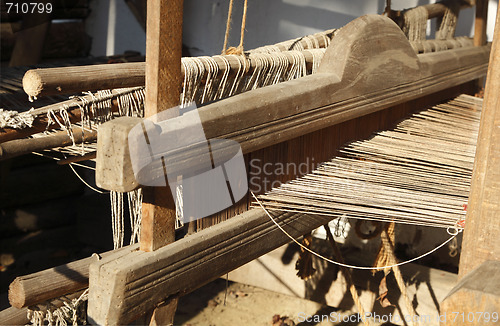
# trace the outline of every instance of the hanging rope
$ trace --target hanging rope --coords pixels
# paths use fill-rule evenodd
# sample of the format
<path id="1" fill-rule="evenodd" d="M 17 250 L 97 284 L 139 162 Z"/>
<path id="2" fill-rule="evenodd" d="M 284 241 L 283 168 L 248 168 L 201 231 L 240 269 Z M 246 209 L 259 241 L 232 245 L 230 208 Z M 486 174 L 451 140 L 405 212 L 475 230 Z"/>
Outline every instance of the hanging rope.
<path id="1" fill-rule="evenodd" d="M 362 319 L 365 326 L 371 325 L 366 317 L 365 310 L 362 305 L 356 288 L 352 279 L 352 275 L 348 268 L 344 266 L 340 266 L 342 272 L 347 283 L 351 295 L 360 315 L 363 317 Z M 323 225 L 327 235 L 327 238 L 334 251 L 334 254 L 337 261 L 344 264 L 344 261 L 341 252 L 336 243 L 328 225 L 329 224 Z"/>
<path id="2" fill-rule="evenodd" d="M 230 0 L 230 4 L 229 5 L 227 22 L 223 48 L 222 53 L 224 55 L 228 54 L 241 55 L 243 54 L 243 48 L 245 29 L 246 24 L 247 8 L 247 4 L 248 0 L 244 0 L 244 4 L 240 35 L 240 43 L 236 48 L 232 47 L 227 48 L 229 35 L 230 34 L 232 15 L 233 8 L 233 4 L 234 0 Z"/>
<path id="3" fill-rule="evenodd" d="M 410 41 L 421 41 L 426 39 L 426 34 L 428 15 L 428 11 L 423 6 L 419 6 L 408 10 L 405 10 L 403 14 L 404 24 L 402 29 L 405 34 Z"/>
<path id="4" fill-rule="evenodd" d="M 395 223 L 391 222 L 383 230 L 381 234 L 381 244 L 375 262 L 374 267 L 380 267 L 380 270 L 384 271 L 386 277 L 392 269 L 397 283 L 405 302 L 408 312 L 412 318 L 411 318 L 413 326 L 416 314 L 411 301 L 408 296 L 406 286 L 396 258 L 394 253 L 395 235 Z M 389 268 L 385 266 L 392 266 Z"/>
<path id="5" fill-rule="evenodd" d="M 455 32 L 459 14 L 460 10 L 460 1 L 454 1 L 456 2 L 447 3 L 447 7 L 445 12 L 442 18 L 438 19 L 437 24 L 438 22 L 438 29 L 436 32 L 436 39 L 440 40 L 449 39 L 453 38 Z"/>

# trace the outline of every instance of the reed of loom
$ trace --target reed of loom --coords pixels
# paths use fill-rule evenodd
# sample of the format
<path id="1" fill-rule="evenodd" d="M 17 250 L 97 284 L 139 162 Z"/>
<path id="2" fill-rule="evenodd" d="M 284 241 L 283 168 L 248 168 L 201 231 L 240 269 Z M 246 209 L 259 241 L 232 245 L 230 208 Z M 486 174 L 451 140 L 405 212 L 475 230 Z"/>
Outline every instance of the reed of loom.
<path id="1" fill-rule="evenodd" d="M 383 107 L 392 107 L 385 111 L 379 111 L 357 118 L 367 112 L 354 113 L 345 117 L 339 116 L 333 120 L 314 127 L 308 126 L 297 132 L 291 131 L 281 138 L 271 141 L 263 136 L 259 144 L 248 143 L 246 149 L 248 158 L 261 159 L 261 162 L 293 162 L 300 163 L 305 161 L 305 157 L 312 157 L 317 158 L 316 162 L 321 162 L 330 158 L 336 153 L 338 147 L 345 141 L 369 135 L 373 130 L 390 125 L 394 121 L 405 116 L 411 110 L 411 106 L 422 107 L 467 90 L 469 85 L 448 89 L 440 86 L 426 90 L 426 94 L 436 92 L 432 97 L 422 98 L 397 106 L 392 105 L 410 98 L 417 98 L 421 93 L 411 93 L 407 96 L 400 95 L 381 104 L 375 111 Z M 212 279 L 234 268 L 283 243 L 285 239 L 277 234 L 272 243 L 268 241 L 260 245 L 256 243 L 249 256 L 247 251 L 249 247 L 240 247 L 237 252 L 246 252 L 229 266 L 215 267 L 218 262 L 225 259 L 224 252 L 226 247 L 243 239 L 256 239 L 260 236 L 259 229 L 268 233 L 273 231 L 266 223 L 266 218 L 261 213 L 254 210 L 247 210 L 248 203 L 244 203 L 238 208 L 234 208 L 221 214 L 225 218 L 245 210 L 245 212 L 229 221 L 200 232 L 192 238 L 185 239 L 171 245 L 170 249 L 174 252 L 183 246 L 193 246 L 193 249 L 206 245 L 207 247 L 216 246 L 212 251 L 218 257 L 215 262 L 201 261 L 201 267 L 212 266 L 210 276 L 205 275 L 203 280 L 199 279 L 191 280 L 182 287 L 182 294 L 191 291 Z M 485 69 L 481 68 L 467 77 L 450 77 L 451 83 L 457 85 L 482 73 Z M 305 229 L 299 229 L 295 235 L 299 236 L 319 221 L 310 220 L 301 215 L 301 225 L 307 225 Z M 295 214 L 284 214 L 280 220 L 296 223 L 299 216 Z M 162 249 L 154 255 L 163 261 L 169 261 Z M 107 262 L 123 258 L 117 254 L 112 258 L 102 260 L 99 264 L 105 266 Z M 296 175 L 276 176 L 278 180 L 286 181 Z M 149 300 L 140 306 L 152 308 L 156 305 Z M 124 316 L 116 316 L 112 318 L 126 318 L 121 320 L 126 320 L 132 317 L 128 314 Z M 347 88 L 348 96 L 356 97 L 356 92 L 349 92 Z M 363 38 L 366 31 L 357 34 Z M 367 90 L 362 88 L 358 92 L 362 94 Z M 335 127 L 323 127 L 338 123 Z M 482 59 L 474 63 L 479 66 Z M 226 105 L 234 106 L 231 101 Z M 258 139 L 256 135 L 252 135 L 253 139 Z M 296 149 L 301 148 L 302 153 Z M 318 130 L 310 133 L 314 129 Z M 190 255 L 196 252 L 192 251 Z"/>

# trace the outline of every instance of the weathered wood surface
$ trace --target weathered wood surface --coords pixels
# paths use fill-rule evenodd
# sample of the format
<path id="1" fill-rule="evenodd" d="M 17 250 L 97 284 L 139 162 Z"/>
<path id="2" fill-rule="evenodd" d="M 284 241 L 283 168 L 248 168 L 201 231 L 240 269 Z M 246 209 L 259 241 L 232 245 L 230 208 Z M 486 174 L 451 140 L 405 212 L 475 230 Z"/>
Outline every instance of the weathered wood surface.
<path id="1" fill-rule="evenodd" d="M 479 131 L 468 205 L 462 250 L 459 268 L 459 276 L 463 277 L 486 260 L 500 261 L 500 206 L 500 97 L 498 93 L 500 89 L 500 6 L 497 14 L 495 30 L 488 71 Z"/>
<path id="2" fill-rule="evenodd" d="M 144 86 L 145 82 L 146 66 L 145 62 L 138 62 L 134 63 L 123 63 L 81 66 L 53 68 L 44 68 L 29 70 L 25 75 L 23 79 L 23 89 L 28 95 L 36 97 L 53 95 L 58 94 L 67 94 L 78 93 L 84 91 L 93 91 L 126 87 Z M 235 72 L 241 69 L 241 62 L 233 56 L 227 55 L 223 59 L 215 57 L 214 59 L 217 64 L 220 71 L 226 71 L 228 62 L 230 66 L 230 70 Z M 307 62 L 311 64 L 313 59 L 312 53 L 304 52 Z M 253 60 L 248 60 L 249 70 L 253 70 L 257 62 Z M 288 55 L 290 62 L 295 59 L 290 55 Z M 211 68 L 207 62 L 206 67 L 207 71 Z M 181 66 L 182 77 L 184 74 L 184 70 Z"/>
<path id="3" fill-rule="evenodd" d="M 165 117 L 172 118 L 178 116 L 183 77 L 181 73 L 182 44 L 183 0 L 173 0 L 169 1 L 157 0 L 151 0 L 147 2 L 146 65 L 146 71 L 145 118 L 152 117 L 163 112 Z M 147 252 L 157 250 L 175 241 L 176 208 L 175 201 L 168 185 L 164 187 L 147 187 L 143 189 L 140 249 Z M 178 298 L 168 298 L 167 294 L 154 303 L 152 315 L 150 326 L 173 324 Z M 102 320 L 102 315 L 92 313 L 88 315 Z M 157 306 L 167 299 L 162 308 Z M 147 314 L 148 310 L 144 310 L 141 314 Z"/>
<path id="4" fill-rule="evenodd" d="M 460 9 L 464 9 L 470 7 L 474 5 L 471 1 L 451 0 L 444 0 L 446 1 L 441 1 L 434 3 L 424 5 L 420 6 L 427 9 L 428 19 L 438 18 L 443 17 L 444 13 L 446 12 L 447 8 L 455 2 L 460 1 Z M 404 22 L 404 18 L 402 14 L 402 11 L 398 10 L 390 10 L 388 13 L 388 17 L 394 20 L 399 26 L 403 26 Z M 408 8 L 407 11 L 414 8 Z"/>
<path id="5" fill-rule="evenodd" d="M 167 1 L 154 0 L 148 2 L 146 54 L 146 82 L 145 117 L 151 117 L 167 109 L 169 117 L 174 117 L 178 115 L 178 109 L 171 109 L 179 106 L 182 83 L 181 68 L 182 46 L 182 22 L 183 0 Z M 142 211 L 141 234 L 141 250 L 148 251 L 153 251 L 175 240 L 175 203 L 169 187 L 144 188 Z M 98 159 L 101 154 L 98 150 Z"/>
<path id="6" fill-rule="evenodd" d="M 28 71 L 23 78 L 23 89 L 30 96 L 36 97 L 53 95 L 58 94 L 67 94 L 78 93 L 84 91 L 95 91 L 103 89 L 111 89 L 123 87 L 131 87 L 144 86 L 145 82 L 145 72 L 146 66 L 144 62 L 138 63 L 117 63 L 112 65 L 106 64 L 99 65 L 33 69 Z M 456 40 L 430 40 L 426 41 L 412 42 L 412 46 L 417 53 L 434 47 L 434 52 L 437 44 L 441 47 L 446 44 L 449 49 L 461 46 L 467 46 L 472 45 L 472 41 L 465 38 L 459 38 Z M 228 63 L 232 74 L 241 69 L 241 62 L 235 56 L 229 55 L 225 55 L 223 59 L 219 57 L 213 57 L 213 59 L 218 66 L 219 71 L 226 71 Z M 313 55 L 309 51 L 304 51 L 303 54 L 307 65 L 312 65 L 313 59 Z M 248 72 L 250 74 L 258 62 L 247 56 Z M 290 62 L 293 63 L 295 58 L 286 51 L 282 53 L 287 56 Z M 206 63 L 206 72 L 212 68 Z M 181 72 L 184 76 L 184 69 L 181 65 Z"/>
<path id="7" fill-rule="evenodd" d="M 36 97 L 42 95 L 66 94 L 79 93 L 83 91 L 93 91 L 107 89 L 122 88 L 145 85 L 145 63 L 121 63 L 119 64 L 106 64 L 68 67 L 46 68 L 28 70 L 23 78 L 23 90 L 30 96 Z"/>
<path id="8" fill-rule="evenodd" d="M 0 311 L 0 325 L 24 325 L 28 324 L 29 321 L 27 317 L 27 308 L 25 308 L 19 309 L 14 307 L 10 307 Z"/>
<path id="9" fill-rule="evenodd" d="M 343 41 L 336 41 L 323 60 L 321 71 L 318 75 L 304 78 L 307 82 L 293 81 L 243 94 L 200 109 L 207 137 L 219 136 L 238 140 L 247 152 L 292 138 L 426 94 L 446 88 L 474 78 L 485 71 L 488 49 L 484 48 L 450 54 L 445 57 L 434 55 L 417 57 L 397 26 L 386 18 L 378 16 L 365 16 L 344 27 Z M 116 255 L 91 266 L 89 315 L 93 323 L 107 325 L 127 323 L 153 307 L 165 297 L 185 294 L 243 264 L 289 241 L 287 237 L 270 221 L 263 211 L 253 209 L 224 222 L 177 241 L 154 252 L 134 252 L 127 255 Z M 282 214 L 275 217 L 293 237 L 297 237 L 327 222 L 330 218 L 293 214 Z M 262 132 L 263 141 L 252 143 L 256 131 Z M 280 118 L 289 129 L 276 127 Z M 294 92 L 294 87 L 304 89 L 304 93 Z M 373 108 L 375 101 L 382 102 L 379 107 Z M 319 88 L 321 96 L 314 92 L 314 88 Z M 190 127 L 187 116 L 185 128 Z M 454 72 L 453 77 L 449 78 L 450 71 Z M 387 92 L 387 88 L 393 88 L 393 92 Z M 404 91 L 411 91 L 408 97 Z M 313 120 L 307 120 L 313 114 Z"/>
<path id="10" fill-rule="evenodd" d="M 89 316 L 93 324 L 108 325 L 125 324 L 138 317 L 144 312 L 152 308 L 166 296 L 173 295 L 183 295 L 272 250 L 288 242 L 288 238 L 274 225 L 261 209 L 252 209 L 223 223 L 219 224 L 177 241 L 154 252 L 146 252 L 136 251 L 126 255 L 118 254 L 110 256 L 90 266 Z M 297 237 L 327 222 L 330 218 L 315 216 L 315 217 L 296 214 L 282 214 L 274 217 L 292 236 Z M 102 319 L 94 319 L 98 315 Z"/>
<path id="11" fill-rule="evenodd" d="M 487 260 L 464 276 L 450 292 L 440 305 L 440 325 L 444 326 L 459 325 L 470 325 L 474 326 L 493 325 L 500 325 L 500 261 L 495 261 Z"/>
<path id="12" fill-rule="evenodd" d="M 322 130 L 304 137 L 300 137 L 287 144 L 291 148 L 298 148 L 299 143 L 297 139 L 304 139 L 307 144 L 312 143 L 316 143 L 321 140 L 323 141 L 320 147 L 328 148 L 328 153 L 324 156 L 318 155 L 317 146 L 314 157 L 318 163 L 330 158 L 335 154 L 337 147 L 347 141 L 368 137 L 372 131 L 391 126 L 393 122 L 397 121 L 408 114 L 410 107 L 426 107 L 441 99 L 453 97 L 459 92 L 464 92 L 457 87 L 453 93 L 449 89 L 433 96 L 407 102 L 387 110 L 382 111 L 372 115 L 359 118 L 345 123 L 338 127 L 334 133 L 326 133 Z M 96 209 L 98 207 L 109 206 L 109 199 L 104 198 L 97 196 L 86 196 L 84 202 L 78 210 L 78 214 L 84 219 L 83 223 L 84 229 L 79 228 L 80 236 L 80 240 L 90 244 L 105 247 L 110 247 L 111 234 L 103 220 L 102 210 Z M 267 159 L 261 156 L 257 153 L 251 153 L 254 158 L 260 157 L 267 163 Z M 381 121 L 382 125 L 375 126 L 373 122 Z M 356 126 L 361 129 L 361 132 L 355 132 Z M 294 157 L 286 156 L 294 163 Z M 279 181 L 282 182 L 288 181 L 286 178 Z M 270 149 L 270 151 L 275 151 L 276 147 Z M 65 232 L 65 234 L 75 234 L 73 233 Z M 256 241 L 254 245 L 260 245 Z M 330 137 L 334 139 L 325 139 Z M 106 243 L 102 242 L 107 239 Z M 295 164 L 302 164 L 298 162 Z"/>
<path id="13" fill-rule="evenodd" d="M 50 135 L 41 137 L 25 139 L 17 139 L 2 143 L 0 143 L 0 161 L 42 150 L 49 149 L 56 147 L 64 147 L 73 145 L 73 141 L 69 136 L 67 131 L 60 131 Z M 72 130 L 74 137 L 74 144 L 80 144 L 83 142 L 92 142 L 97 140 L 97 131 L 91 130 L 85 130 L 82 135 L 82 127 L 73 127 Z"/>
<path id="14" fill-rule="evenodd" d="M 390 19 L 380 16 L 364 16 L 347 25 L 338 32 L 335 40 L 325 54 L 317 74 L 244 93 L 200 108 L 198 110 L 207 139 L 216 138 L 230 139 L 239 142 L 245 154 L 323 128 L 386 108 L 390 106 L 473 80 L 483 75 L 487 69 L 489 46 L 462 48 L 441 52 L 416 55 L 401 30 Z M 97 160 L 96 181 L 101 188 L 128 192 L 138 187 L 130 161 L 114 155 L 111 150 L 107 150 L 106 160 Z M 169 168 L 180 171 L 193 163 L 198 151 L 194 150 L 165 155 Z M 98 148 L 128 148 L 127 142 L 119 146 L 116 140 L 98 135 Z M 190 128 L 193 120 L 188 113 L 176 119 L 186 130 Z M 122 118 L 107 124 L 130 124 Z M 147 168 L 154 171 L 164 168 L 153 164 Z M 107 128 L 114 128 L 105 124 L 100 127 L 107 133 Z M 115 136 L 125 139 L 126 135 Z"/>
<path id="15" fill-rule="evenodd" d="M 487 37 L 486 32 L 487 26 L 488 4 L 488 0 L 476 0 L 474 31 L 474 46 L 484 46 L 487 42 Z"/>
<path id="16" fill-rule="evenodd" d="M 11 284 L 9 288 L 9 301 L 12 306 L 18 309 L 56 298 L 66 294 L 75 292 L 84 288 L 88 287 L 89 271 L 90 264 L 100 260 L 95 255 L 91 257 L 66 264 L 28 275 L 17 277 Z M 138 245 L 132 245 L 121 249 L 100 254 L 99 256 L 103 259 L 111 255 L 122 253 L 122 254 L 138 250 Z"/>

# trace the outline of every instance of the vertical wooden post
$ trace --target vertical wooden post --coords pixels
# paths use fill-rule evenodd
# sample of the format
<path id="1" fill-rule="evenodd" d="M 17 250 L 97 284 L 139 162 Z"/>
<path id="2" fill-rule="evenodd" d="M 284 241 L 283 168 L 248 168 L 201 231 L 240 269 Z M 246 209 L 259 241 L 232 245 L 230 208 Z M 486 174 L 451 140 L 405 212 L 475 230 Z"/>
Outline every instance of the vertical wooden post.
<path id="1" fill-rule="evenodd" d="M 474 33 L 474 39 L 473 37 L 474 46 L 482 46 L 487 44 L 487 39 L 486 30 L 487 26 L 488 0 L 476 0 L 475 16 Z M 485 77 L 480 77 L 477 81 L 476 87 L 478 92 L 482 89 L 485 81 Z"/>
<path id="2" fill-rule="evenodd" d="M 146 79 L 145 117 L 149 117 L 163 111 L 179 105 L 182 81 L 181 72 L 183 10 L 183 0 L 151 0 L 147 1 Z M 140 248 L 144 251 L 153 251 L 175 240 L 175 202 L 168 185 L 166 187 L 144 188 L 142 213 L 141 236 Z M 173 324 L 174 317 L 178 299 L 171 299 L 154 310 L 150 322 L 152 326 Z M 172 112 L 172 116 L 178 115 L 178 112 Z"/>
<path id="3" fill-rule="evenodd" d="M 149 117 L 165 110 L 179 105 L 181 87 L 182 83 L 181 70 L 182 38 L 183 0 L 150 0 L 147 5 L 146 79 L 145 117 Z M 175 224 L 175 203 L 168 187 L 144 188 L 144 200 L 142 212 L 141 239 L 140 248 L 144 251 L 153 251 L 175 240 L 174 228 Z"/>
<path id="4" fill-rule="evenodd" d="M 500 99 L 499 95 L 500 81 L 500 6 L 497 15 L 493 43 L 491 51 L 487 79 L 476 152 L 465 227 L 461 258 L 459 268 L 459 277 L 463 277 L 486 260 L 493 260 L 500 261 Z"/>
<path id="5" fill-rule="evenodd" d="M 475 16 L 474 35 L 474 46 L 484 46 L 487 42 L 486 34 L 487 22 L 488 0 L 476 0 Z"/>
<path id="6" fill-rule="evenodd" d="M 498 308 L 500 304 L 500 97 L 498 93 L 500 86 L 500 7 L 499 7 L 491 52 L 480 124 L 470 193 L 459 269 L 459 282 L 450 292 L 440 305 L 440 313 L 439 320 L 441 326 L 462 325 L 484 325 L 491 321 L 493 325 L 498 323 Z M 478 318 L 479 313 L 483 316 L 495 316 L 495 320 Z"/>

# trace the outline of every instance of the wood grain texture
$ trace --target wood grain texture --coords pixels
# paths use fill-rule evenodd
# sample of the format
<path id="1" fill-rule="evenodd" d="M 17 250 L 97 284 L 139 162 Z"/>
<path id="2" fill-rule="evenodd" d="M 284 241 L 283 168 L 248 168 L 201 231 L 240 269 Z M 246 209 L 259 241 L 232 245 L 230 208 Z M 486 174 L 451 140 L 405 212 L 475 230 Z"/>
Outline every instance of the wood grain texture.
<path id="1" fill-rule="evenodd" d="M 225 138 L 239 142 L 245 154 L 275 144 L 404 102 L 476 79 L 486 73 L 489 50 L 489 46 L 462 48 L 441 52 L 416 55 L 401 31 L 391 20 L 381 16 L 364 16 L 350 23 L 340 30 L 327 51 L 317 74 L 251 91 L 201 107 L 198 111 L 207 138 Z M 172 170 L 181 169 L 192 164 L 198 152 L 194 150 L 164 155 Z M 108 152 L 110 161 L 103 162 L 97 161 L 97 170 L 106 166 L 115 166 L 129 181 L 134 179 L 130 161 L 119 160 L 113 161 L 113 154 Z M 119 181 L 115 184 L 105 179 L 97 179 L 98 184 L 105 189 L 122 189 L 128 191 L 138 186 L 137 182 Z M 188 129 L 192 124 L 189 113 L 175 119 Z M 154 164 L 148 168 L 155 170 L 163 168 Z M 98 137 L 98 142 L 109 142 L 103 137 Z M 110 179 L 117 179 L 108 175 Z"/>
<path id="2" fill-rule="evenodd" d="M 489 0 L 476 0 L 475 14 L 474 29 L 474 46 L 484 46 L 487 42 L 487 38 L 486 31 L 487 27 L 488 5 Z"/>
<path id="3" fill-rule="evenodd" d="M 89 267 L 92 262 L 99 261 L 96 256 L 90 257 L 35 273 L 17 277 L 9 287 L 9 301 L 12 306 L 18 309 L 56 298 L 88 287 Z M 137 250 L 138 245 L 133 245 L 118 250 L 99 254 L 104 258 L 112 254 L 122 253 Z"/>
<path id="4" fill-rule="evenodd" d="M 157 0 L 147 2 L 147 26 L 146 61 L 146 80 L 145 117 L 150 117 L 179 105 L 182 82 L 181 70 L 182 40 L 183 0 L 162 1 Z M 144 188 L 143 198 L 141 230 L 141 250 L 148 251 L 153 251 L 175 240 L 175 203 L 169 187 Z M 178 115 L 178 111 L 169 110 L 169 116 L 173 117 Z"/>
<path id="5" fill-rule="evenodd" d="M 29 321 L 27 317 L 27 308 L 25 308 L 19 309 L 14 307 L 10 307 L 0 311 L 0 325 L 25 325 L 29 323 Z"/>
<path id="6" fill-rule="evenodd" d="M 19 156 L 31 153 L 32 152 L 39 151 L 56 147 L 64 147 L 73 145 L 73 140 L 68 135 L 68 131 L 60 131 L 51 135 L 35 138 L 10 140 L 12 141 L 0 143 L 0 161 Z M 73 127 L 71 129 L 74 135 L 74 140 L 75 144 L 79 144 L 83 142 L 94 142 L 97 138 L 97 131 L 92 131 L 86 130 L 82 136 L 82 127 Z"/>
<path id="7" fill-rule="evenodd" d="M 500 86 L 500 10 L 497 14 L 495 31 L 487 77 L 485 93 L 481 118 L 470 193 L 459 270 L 459 277 L 463 277 L 486 260 L 500 261 L 500 210 L 500 97 L 498 93 Z"/>
<path id="8" fill-rule="evenodd" d="M 464 276 L 445 298 L 440 306 L 440 326 L 465 325 L 477 326 L 488 325 L 500 325 L 500 261 L 490 261 L 484 262 Z"/>
<path id="9" fill-rule="evenodd" d="M 23 78 L 23 90 L 30 96 L 34 97 L 51 95 L 80 93 L 83 91 L 93 91 L 107 89 L 121 88 L 144 85 L 145 81 L 145 63 L 123 63 L 119 64 L 107 64 L 83 66 L 48 68 L 27 70 Z"/>
<path id="10" fill-rule="evenodd" d="M 166 296 L 185 294 L 285 243 L 289 240 L 270 220 L 262 210 L 253 209 L 222 223 L 203 230 L 150 253 L 138 251 L 125 255 L 117 254 L 90 266 L 90 281 L 89 314 L 92 324 L 107 325 L 125 324 L 138 317 L 144 312 L 152 308 Z M 316 216 L 315 217 L 296 214 L 282 214 L 275 218 L 292 236 L 297 237 L 327 222 L 328 218 Z"/>

